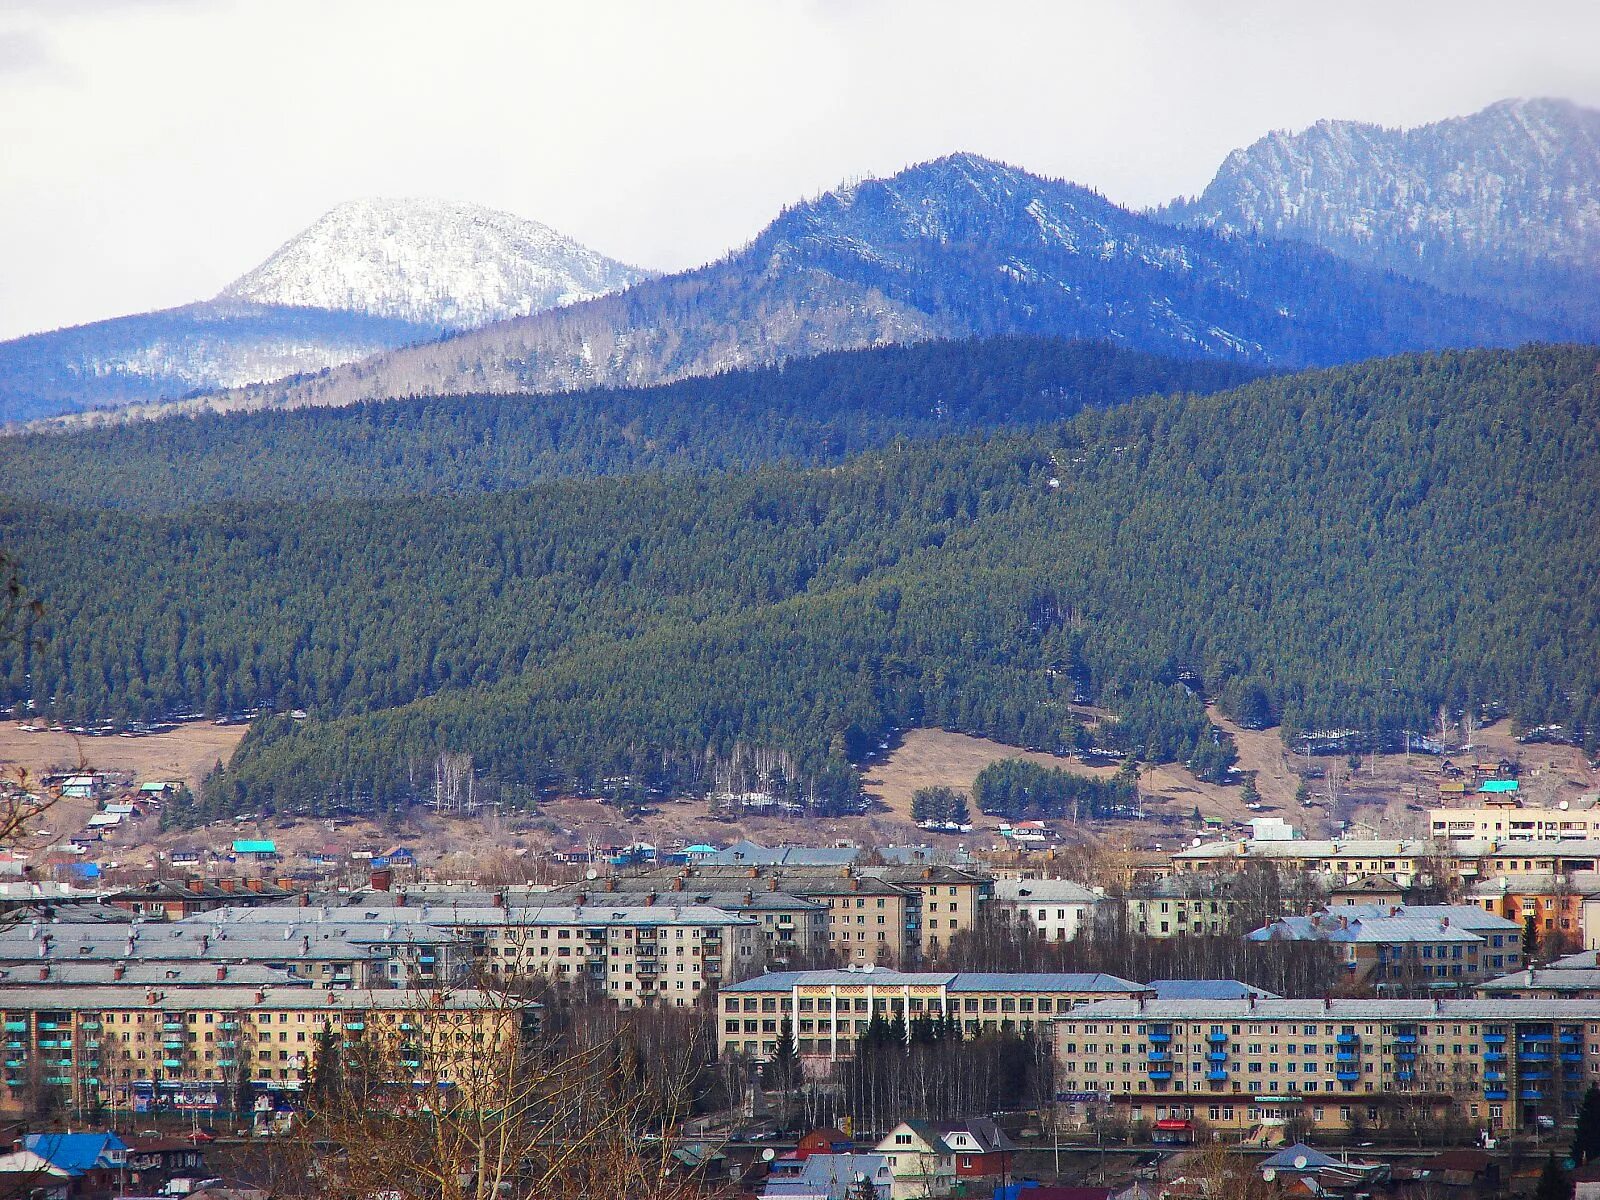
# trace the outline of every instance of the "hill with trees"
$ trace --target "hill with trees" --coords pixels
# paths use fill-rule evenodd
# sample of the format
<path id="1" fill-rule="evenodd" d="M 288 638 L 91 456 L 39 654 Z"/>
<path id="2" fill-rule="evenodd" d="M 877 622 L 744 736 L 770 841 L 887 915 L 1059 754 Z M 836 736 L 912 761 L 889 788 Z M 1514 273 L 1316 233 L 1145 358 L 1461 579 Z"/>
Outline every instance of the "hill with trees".
<path id="1" fill-rule="evenodd" d="M 190 819 L 227 812 L 375 810 L 429 796 L 438 755 L 469 755 L 483 787 L 519 803 L 552 786 L 624 796 L 702 790 L 733 764 L 761 762 L 765 785 L 823 808 L 856 802 L 855 760 L 897 727 L 939 726 L 1049 751 L 1084 745 L 1069 702 L 1089 699 L 1117 714 L 1093 738 L 1146 760 L 1181 759 L 1212 778 L 1227 770 L 1232 750 L 1205 718 L 1203 697 L 1248 695 L 1288 729 L 1369 730 L 1378 741 L 1431 724 L 1439 707 L 1501 707 L 1523 725 L 1561 723 L 1594 748 L 1600 719 L 1600 615 L 1593 513 L 1600 510 L 1600 352 L 1586 347 L 1410 355 L 1259 381 L 1209 396 L 1154 397 L 1038 429 L 887 445 L 826 468 L 767 467 L 744 473 L 552 481 L 501 494 L 210 505 L 184 513 L 85 512 L 23 501 L 4 506 L 0 535 L 47 606 L 38 639 L 0 650 L 0 699 L 64 717 L 138 720 L 180 710 L 217 713 L 268 705 L 227 771 L 212 777 Z"/>
<path id="2" fill-rule="evenodd" d="M 1155 393 L 1217 391 L 1256 376 L 1245 365 L 1149 355 L 1104 343 L 1010 337 L 827 354 L 777 367 L 726 373 L 658 387 L 554 394 L 429 397 L 345 407 L 188 416 L 0 438 L 0 478 L 7 495 L 75 506 L 172 511 L 220 501 L 311 501 L 338 497 L 500 491 L 555 477 L 741 469 L 776 460 L 825 465 L 894 440 L 1060 421 L 1081 410 Z"/>

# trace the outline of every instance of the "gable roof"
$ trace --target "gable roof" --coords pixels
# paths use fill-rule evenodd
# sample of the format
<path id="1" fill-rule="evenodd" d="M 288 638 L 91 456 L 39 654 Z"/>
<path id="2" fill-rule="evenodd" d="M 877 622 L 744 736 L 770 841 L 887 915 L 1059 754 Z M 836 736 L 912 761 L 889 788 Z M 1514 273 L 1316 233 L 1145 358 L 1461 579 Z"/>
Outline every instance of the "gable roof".
<path id="1" fill-rule="evenodd" d="M 25 1148 L 47 1160 L 53 1165 L 76 1177 L 96 1168 L 113 1166 L 109 1156 L 126 1153 L 126 1144 L 114 1133 L 52 1133 L 28 1134 L 24 1140 Z"/>
<path id="2" fill-rule="evenodd" d="M 1322 1168 L 1341 1165 L 1338 1160 L 1304 1143 L 1295 1143 L 1264 1160 L 1260 1165 L 1263 1168 L 1273 1168 L 1280 1171 L 1314 1171 Z"/>
<path id="3" fill-rule="evenodd" d="M 970 1135 L 979 1147 L 979 1152 L 985 1154 L 1014 1152 L 1018 1148 L 991 1118 L 979 1117 L 964 1120 L 940 1122 L 937 1127 L 941 1132 L 941 1136 L 963 1133 Z"/>

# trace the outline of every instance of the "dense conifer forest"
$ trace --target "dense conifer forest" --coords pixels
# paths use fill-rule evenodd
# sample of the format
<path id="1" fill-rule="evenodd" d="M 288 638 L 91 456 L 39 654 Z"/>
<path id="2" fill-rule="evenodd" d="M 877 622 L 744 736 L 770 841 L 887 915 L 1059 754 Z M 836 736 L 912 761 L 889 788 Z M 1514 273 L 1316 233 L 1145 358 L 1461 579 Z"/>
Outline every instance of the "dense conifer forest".
<path id="1" fill-rule="evenodd" d="M 1118 715 L 1094 736 L 1144 760 L 1182 759 L 1214 778 L 1228 768 L 1232 750 L 1205 718 L 1202 697 L 1218 696 L 1293 729 L 1347 727 L 1387 740 L 1402 728 L 1429 728 L 1439 707 L 1502 706 L 1522 725 L 1561 723 L 1594 747 L 1600 715 L 1600 592 L 1594 585 L 1600 488 L 1600 352 L 1588 347 L 1413 355 L 1253 382 L 1213 395 L 1146 399 L 1037 429 L 888 444 L 825 468 L 551 481 L 508 493 L 210 506 L 176 514 L 84 511 L 23 500 L 4 505 L 0 533 L 46 604 L 41 637 L 0 657 L 0 700 L 74 718 L 146 719 L 179 710 L 216 714 L 269 705 L 227 771 L 213 776 L 189 819 L 236 811 L 395 807 L 431 792 L 437 754 L 470 753 L 480 778 L 512 799 L 556 786 L 612 793 L 701 789 L 742 750 L 767 750 L 775 787 L 824 808 L 855 801 L 854 762 L 897 727 L 935 725 L 1051 751 L 1085 744 L 1068 702 L 1099 701 Z"/>
<path id="2" fill-rule="evenodd" d="M 1037 425 L 1148 394 L 1216 391 L 1254 378 L 1258 371 L 1239 364 L 1161 357 L 1099 343 L 1053 338 L 1008 337 L 970 342 L 942 342 L 829 354 L 773 368 L 733 372 L 658 387 L 535 395 L 478 395 L 370 402 L 349 407 L 192 416 L 64 434 L 52 432 L 0 439 L 0 486 L 7 495 L 82 506 L 171 511 L 224 500 L 310 501 L 344 496 L 501 491 L 553 477 L 745 469 L 768 461 L 827 464 L 896 439 L 948 436 L 968 430 Z"/>

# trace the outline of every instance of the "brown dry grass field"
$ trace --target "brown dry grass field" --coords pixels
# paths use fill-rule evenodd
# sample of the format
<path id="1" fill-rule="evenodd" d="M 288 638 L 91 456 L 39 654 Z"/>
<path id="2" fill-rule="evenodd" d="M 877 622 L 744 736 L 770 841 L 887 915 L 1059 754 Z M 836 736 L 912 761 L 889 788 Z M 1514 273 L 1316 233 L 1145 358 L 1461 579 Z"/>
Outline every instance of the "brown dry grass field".
<path id="1" fill-rule="evenodd" d="M 244 725 L 218 726 L 208 721 L 187 722 L 171 732 L 134 737 L 110 736 L 80 736 L 62 732 L 24 732 L 13 722 L 0 723 L 0 771 L 24 769 L 34 778 L 50 770 L 82 768 L 97 770 L 131 772 L 139 782 L 182 780 L 195 790 L 204 774 L 219 760 L 227 762 L 246 733 Z"/>

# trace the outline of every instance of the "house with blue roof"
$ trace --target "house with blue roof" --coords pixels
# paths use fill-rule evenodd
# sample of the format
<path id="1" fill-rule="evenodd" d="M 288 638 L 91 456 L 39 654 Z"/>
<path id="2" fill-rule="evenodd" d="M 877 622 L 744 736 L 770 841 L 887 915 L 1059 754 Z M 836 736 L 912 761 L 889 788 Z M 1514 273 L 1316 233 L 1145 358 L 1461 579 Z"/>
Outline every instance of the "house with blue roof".
<path id="1" fill-rule="evenodd" d="M 41 1195 L 50 1200 L 95 1200 L 121 1193 L 128 1164 L 128 1147 L 117 1134 L 110 1132 L 50 1132 L 25 1135 L 19 1149 L 0 1157 L 0 1180 L 27 1180 L 24 1195 Z"/>

